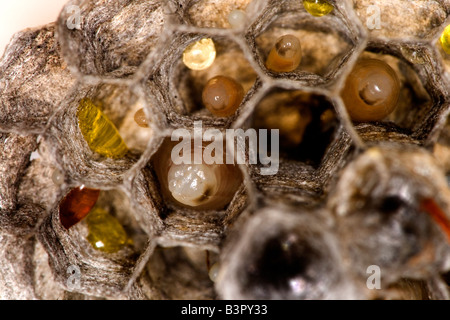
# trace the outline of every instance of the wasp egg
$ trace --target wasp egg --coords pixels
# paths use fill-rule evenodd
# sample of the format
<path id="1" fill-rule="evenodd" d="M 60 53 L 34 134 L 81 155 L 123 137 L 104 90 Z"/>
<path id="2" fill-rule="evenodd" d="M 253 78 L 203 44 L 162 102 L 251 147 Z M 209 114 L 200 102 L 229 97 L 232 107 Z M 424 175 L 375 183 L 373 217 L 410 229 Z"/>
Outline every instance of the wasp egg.
<path id="1" fill-rule="evenodd" d="M 212 282 L 216 282 L 217 277 L 219 272 L 220 267 L 219 263 L 214 263 L 209 270 L 208 274 L 210 279 Z"/>
<path id="2" fill-rule="evenodd" d="M 358 122 L 365 121 L 376 121 L 381 120 L 387 116 L 395 109 L 400 93 L 400 86 L 398 78 L 394 70 L 386 63 L 380 60 L 374 59 L 365 59 L 358 62 L 348 77 L 341 95 L 351 119 Z"/>
<path id="3" fill-rule="evenodd" d="M 62 172 L 60 170 L 56 169 L 55 169 L 52 174 L 52 180 L 54 184 L 58 186 L 63 184 L 64 182 L 64 176 Z"/>
<path id="4" fill-rule="evenodd" d="M 172 150 L 175 145 L 172 141 L 166 141 L 158 152 L 154 160 L 154 163 L 157 175 L 162 187 L 162 191 L 165 196 L 181 206 L 198 209 L 213 210 L 220 210 L 230 203 L 242 182 L 242 175 L 238 167 L 232 164 L 225 164 L 225 158 L 221 164 L 217 163 L 207 164 L 204 162 L 197 164 L 192 163 L 188 164 L 176 164 L 171 160 Z M 205 150 L 203 146 L 197 149 L 193 148 L 188 152 L 193 156 L 195 151 L 202 153 Z"/>
<path id="5" fill-rule="evenodd" d="M 450 54 L 450 25 L 448 25 L 444 30 L 441 35 L 439 39 L 441 45 L 443 50 L 446 52 L 444 53 Z"/>
<path id="6" fill-rule="evenodd" d="M 277 39 L 275 46 L 272 48 L 266 61 L 266 67 L 270 70 L 276 72 L 290 72 L 294 70 L 299 66 L 302 56 L 301 44 L 297 37 L 290 35 L 285 35 Z"/>
<path id="7" fill-rule="evenodd" d="M 108 253 L 114 253 L 118 251 L 128 244 L 132 243 L 123 227 L 117 219 L 102 208 L 94 208 L 89 214 L 86 219 L 89 232 L 87 239 L 94 249 Z"/>
<path id="8" fill-rule="evenodd" d="M 244 90 L 242 86 L 232 78 L 224 76 L 216 76 L 208 81 L 202 92 L 202 99 L 203 103 L 208 110 L 216 116 L 222 117 L 226 117 L 234 114 L 242 102 L 244 95 Z"/>
<path id="9" fill-rule="evenodd" d="M 187 46 L 183 54 L 183 61 L 186 66 L 187 67 L 192 70 L 203 70 L 211 66 L 215 59 L 216 55 L 216 51 L 214 43 L 212 39 L 208 38 L 204 38 Z"/>
<path id="10" fill-rule="evenodd" d="M 135 113 L 134 118 L 135 122 L 141 127 L 146 128 L 150 127 L 148 125 L 148 122 L 143 108 L 141 108 Z"/>
<path id="11" fill-rule="evenodd" d="M 82 99 L 79 105 L 77 115 L 79 128 L 91 150 L 104 156 L 112 158 L 119 158 L 124 156 L 128 152 L 128 148 L 114 125 L 90 99 Z"/>
<path id="12" fill-rule="evenodd" d="M 303 4 L 306 11 L 312 15 L 318 17 L 320 17 L 329 14 L 334 8 L 332 4 L 325 0 L 303 0 Z"/>
<path id="13" fill-rule="evenodd" d="M 80 221 L 89 213 L 96 203 L 99 196 L 100 191 L 95 189 L 90 189 L 83 186 L 71 190 L 63 199 L 60 203 L 59 208 L 59 213 L 61 224 L 67 229 L 74 225 Z"/>
<path id="14" fill-rule="evenodd" d="M 233 29 L 242 29 L 245 25 L 247 20 L 247 16 L 245 12 L 242 10 L 234 10 L 230 12 L 228 16 L 228 21 L 230 25 Z"/>

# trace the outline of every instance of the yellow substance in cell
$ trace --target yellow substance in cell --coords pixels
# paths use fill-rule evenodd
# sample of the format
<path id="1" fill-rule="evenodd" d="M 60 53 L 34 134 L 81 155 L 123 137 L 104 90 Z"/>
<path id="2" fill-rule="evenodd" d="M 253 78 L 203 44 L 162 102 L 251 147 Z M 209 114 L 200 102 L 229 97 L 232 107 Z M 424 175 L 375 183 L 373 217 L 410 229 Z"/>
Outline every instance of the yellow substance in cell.
<path id="1" fill-rule="evenodd" d="M 334 8 L 332 4 L 325 0 L 303 0 L 303 5 L 307 12 L 314 16 L 319 17 L 323 16 L 330 13 Z"/>
<path id="2" fill-rule="evenodd" d="M 450 25 L 448 25 L 444 30 L 442 34 L 439 39 L 442 47 L 444 51 L 448 54 L 450 54 Z"/>
<path id="3" fill-rule="evenodd" d="M 94 103 L 89 99 L 83 99 L 80 103 L 77 114 L 79 127 L 83 135 L 91 150 L 107 157 L 114 158 L 119 158 L 124 156 L 128 152 L 128 148 L 114 125 Z"/>
<path id="4" fill-rule="evenodd" d="M 87 217 L 86 220 L 88 226 L 89 232 L 87 239 L 94 249 L 108 253 L 113 253 L 117 252 L 127 245 L 131 245 L 132 241 L 128 236 L 125 230 L 116 218 L 103 209 L 94 207 Z"/>
<path id="5" fill-rule="evenodd" d="M 213 40 L 208 38 L 204 38 L 187 46 L 183 54 L 183 61 L 186 66 L 190 69 L 195 70 L 203 70 L 211 66 L 215 59 L 216 55 L 216 51 L 215 46 Z"/>

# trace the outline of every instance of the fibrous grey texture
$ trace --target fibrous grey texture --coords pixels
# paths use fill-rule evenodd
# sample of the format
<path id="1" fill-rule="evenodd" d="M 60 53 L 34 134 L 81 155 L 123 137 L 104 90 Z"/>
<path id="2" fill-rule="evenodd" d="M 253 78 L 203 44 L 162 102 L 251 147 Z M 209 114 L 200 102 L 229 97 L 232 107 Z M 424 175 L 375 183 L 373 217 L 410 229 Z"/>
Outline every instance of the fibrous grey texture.
<path id="1" fill-rule="evenodd" d="M 449 1 L 332 1 L 334 12 L 320 18 L 310 16 L 299 1 L 197 0 L 138 1 L 124 0 L 72 0 L 64 7 L 56 23 L 15 34 L 0 63 L 0 297 L 8 299 L 63 299 L 286 298 L 449 298 L 440 274 L 450 269 L 445 229 L 420 207 L 420 201 L 431 196 L 449 220 L 449 196 L 445 178 L 450 172 L 448 160 L 449 60 L 436 41 L 449 19 Z M 194 121 L 202 120 L 204 129 L 250 128 L 256 123 L 259 103 L 274 103 L 272 92 L 300 92 L 318 97 L 329 105 L 332 128 L 319 144 L 310 132 L 309 148 L 301 158 L 291 149 L 283 149 L 277 175 L 261 176 L 259 164 L 242 163 L 243 183 L 228 206 L 219 211 L 187 209 L 165 199 L 155 172 L 159 149 L 174 128 L 192 129 Z M 350 121 L 339 93 L 358 57 L 372 56 L 388 62 L 400 77 L 402 89 L 398 110 L 382 122 L 355 124 Z M 99 203 L 117 217 L 135 243 L 112 255 L 95 251 L 86 239 L 88 228 L 84 220 L 67 231 L 59 221 L 59 204 L 69 190 L 82 185 L 103 190 Z M 78 126 L 77 107 L 85 97 L 101 105 L 105 115 L 113 122 L 131 150 L 121 159 L 108 159 L 90 150 Z M 207 79 L 222 73 L 240 80 L 247 93 L 236 114 L 228 118 L 215 118 L 202 107 L 199 95 Z M 304 60 L 294 72 L 277 74 L 266 69 L 265 60 L 277 37 L 292 32 L 304 41 Z M 185 68 L 180 57 L 188 44 L 207 36 L 217 43 L 216 65 L 201 72 Z M 367 289 L 364 274 L 369 263 L 378 265 L 390 275 L 383 278 L 383 290 L 376 292 Z M 231 30 L 225 18 L 232 9 L 246 9 L 248 19 L 243 30 Z M 377 5 L 381 10 L 381 29 L 367 29 L 368 5 Z M 207 275 L 206 252 L 221 264 L 216 289 Z M 133 121 L 134 112 L 143 107 L 151 128 L 138 128 Z M 280 274 L 274 275 L 267 268 L 265 252 L 279 258 L 282 267 L 268 263 Z M 55 185 L 50 177 L 58 169 L 64 177 L 62 185 Z M 73 267 L 79 268 L 79 286 L 72 286 Z M 290 234 L 287 247 L 277 242 Z M 382 204 L 386 197 L 390 206 L 387 215 Z"/>

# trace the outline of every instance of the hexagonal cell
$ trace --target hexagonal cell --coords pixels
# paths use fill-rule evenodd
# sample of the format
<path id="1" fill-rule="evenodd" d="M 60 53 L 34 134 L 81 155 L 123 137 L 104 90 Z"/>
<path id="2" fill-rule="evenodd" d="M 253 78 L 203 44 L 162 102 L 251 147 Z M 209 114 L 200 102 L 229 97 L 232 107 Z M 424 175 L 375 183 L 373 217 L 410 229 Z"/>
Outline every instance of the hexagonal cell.
<path id="1" fill-rule="evenodd" d="M 182 123 L 188 124 L 196 120 L 202 120 L 206 126 L 229 126 L 234 119 L 242 112 L 242 108 L 246 101 L 251 97 L 258 86 L 256 80 L 257 76 L 238 45 L 226 37 L 213 37 L 191 34 L 189 35 L 181 35 L 173 40 L 173 50 L 170 55 L 165 58 L 157 75 L 150 77 L 152 81 L 147 83 L 150 94 L 157 99 L 155 105 L 163 111 L 170 123 L 178 126 Z M 217 106 L 218 113 L 213 114 L 206 108 L 202 98 L 203 92 L 209 80 L 217 76 L 232 78 L 226 82 L 216 82 L 220 87 L 208 96 L 218 94 L 213 98 L 222 96 L 223 105 Z M 228 105 L 232 111 L 223 117 L 219 110 Z"/>
<path id="2" fill-rule="evenodd" d="M 216 286 L 221 297 L 225 299 L 351 299 L 350 283 L 344 275 L 335 238 L 323 223 L 326 219 L 322 212 L 302 210 L 299 206 L 292 208 L 285 205 L 263 207 L 256 211 L 254 215 L 242 223 L 230 236 L 222 252 Z"/>
<path id="3" fill-rule="evenodd" d="M 145 59 L 150 52 L 156 50 L 159 37 L 162 31 L 165 18 L 162 3 L 158 1 L 137 0 L 130 3 L 120 2 L 113 5 L 109 2 L 97 1 L 72 0 L 63 8 L 57 22 L 57 32 L 63 56 L 68 65 L 84 75 L 100 75 L 114 78 L 131 76 Z M 125 25 L 123 21 L 134 21 L 133 25 Z"/>
<path id="4" fill-rule="evenodd" d="M 22 134 L 27 133 L 42 133 L 48 121 L 64 98 L 68 91 L 75 83 L 75 78 L 69 71 L 66 64 L 61 57 L 60 47 L 55 39 L 55 24 L 49 24 L 42 28 L 25 30 L 16 34 L 9 45 L 7 51 L 0 64 L 0 91 L 2 98 L 0 102 L 0 131 L 12 131 Z"/>
<path id="5" fill-rule="evenodd" d="M 448 16 L 448 9 L 443 1 L 433 0 L 406 1 L 400 0 L 387 1 L 379 0 L 353 0 L 353 5 L 355 10 L 363 25 L 370 31 L 370 35 L 374 37 L 397 39 L 411 38 L 426 39 L 431 39 Z"/>
<path id="6" fill-rule="evenodd" d="M 308 13 L 299 1 L 291 2 L 285 5 L 282 12 L 271 11 L 265 19 L 266 24 L 258 23 L 246 36 L 252 47 L 255 40 L 256 48 L 252 49 L 258 54 L 260 66 L 265 70 L 270 69 L 267 64 L 270 53 L 273 48 L 280 53 L 280 48 L 276 50 L 280 36 L 291 35 L 297 38 L 300 43 L 302 56 L 299 66 L 292 71 L 279 73 L 274 71 L 268 71 L 271 76 L 303 80 L 310 80 L 304 84 L 322 84 L 334 77 L 338 67 L 347 60 L 355 45 L 354 32 L 344 20 L 342 13 L 338 6 L 330 14 L 317 18 Z M 285 61 L 281 54 L 281 61 Z M 290 41 L 285 45 L 291 45 Z M 275 65 L 281 63 L 277 61 Z"/>
<path id="7" fill-rule="evenodd" d="M 423 63 L 413 63 L 404 56 L 412 57 L 405 50 L 423 50 L 427 55 L 431 52 L 424 46 L 412 47 L 398 43 L 391 43 L 388 50 L 381 50 L 380 43 L 371 42 L 367 50 L 363 52 L 345 81 L 341 94 L 351 119 L 353 119 L 355 124 L 372 122 L 384 127 L 388 131 L 395 131 L 421 141 L 429 138 L 437 121 L 444 110 L 443 101 L 445 97 L 443 78 L 433 76 L 433 70 L 434 66 L 430 65 L 425 54 Z M 376 80 L 379 76 L 383 80 Z M 372 91 L 372 86 L 377 89 Z"/>
<path id="8" fill-rule="evenodd" d="M 214 254 L 209 251 L 186 247 L 171 247 L 169 248 L 157 247 L 146 266 L 146 270 L 150 277 L 164 296 L 171 297 L 171 299 L 181 299 L 208 300 L 217 298 L 214 288 L 214 284 L 210 279 L 208 275 L 208 256 Z"/>
<path id="9" fill-rule="evenodd" d="M 176 164 L 172 160 L 172 151 L 184 156 L 185 150 L 179 148 L 183 142 L 171 142 L 169 137 L 161 140 L 161 145 L 142 171 L 144 177 L 147 182 L 147 191 L 157 204 L 153 209 L 164 223 L 164 227 L 159 242 L 165 246 L 189 243 L 202 248 L 216 249 L 220 241 L 224 229 L 233 222 L 247 204 L 247 193 L 240 167 L 235 164 L 226 164 L 226 159 L 222 165 L 214 161 L 206 163 L 206 158 L 201 159 L 200 164 L 195 164 L 194 160 L 189 164 Z M 203 144 L 190 146 L 191 140 L 186 145 L 190 150 L 186 149 L 186 154 L 205 156 L 207 147 Z M 210 150 L 213 154 L 218 151 Z M 222 155 L 226 157 L 226 151 Z"/>
<path id="10" fill-rule="evenodd" d="M 58 283 L 69 291 L 73 291 L 89 295 L 116 298 L 120 297 L 140 253 L 143 249 L 147 240 L 147 235 L 142 230 L 134 218 L 129 199 L 121 190 L 103 191 L 97 192 L 98 200 L 91 202 L 89 206 L 86 197 L 76 202 L 67 197 L 69 192 L 52 209 L 50 217 L 46 218 L 41 226 L 39 238 L 49 256 L 49 263 Z M 94 204 L 92 208 L 83 219 L 77 218 L 77 223 L 67 228 L 63 226 L 69 214 L 79 215 L 82 210 L 89 209 Z M 76 210 L 72 214 L 70 210 Z"/>
<path id="11" fill-rule="evenodd" d="M 248 4 L 259 1 L 243 0 L 231 0 L 233 1 L 225 0 L 195 0 L 193 1 L 187 1 L 183 9 L 185 10 L 189 22 L 198 27 L 209 28 L 233 28 L 229 21 L 229 14 L 234 10 L 240 10 L 245 12 Z"/>
<path id="12" fill-rule="evenodd" d="M 88 182 L 85 178 L 103 187 L 120 183 L 123 175 L 136 161 L 137 157 L 144 151 L 152 134 L 151 128 L 143 128 L 134 120 L 136 112 L 142 108 L 147 109 L 144 100 L 140 99 L 126 85 L 98 84 L 98 85 L 80 87 L 73 95 L 69 97 L 63 108 L 59 110 L 50 126 L 44 135 L 45 139 L 52 148 L 51 153 L 61 168 L 73 181 Z"/>
<path id="13" fill-rule="evenodd" d="M 380 286 L 384 287 L 398 281 L 402 278 L 429 279 L 445 269 L 445 263 L 450 252 L 450 247 L 445 239 L 449 237 L 450 221 L 447 213 L 450 198 L 446 180 L 430 153 L 419 147 L 400 143 L 386 142 L 379 142 L 377 146 L 370 148 L 347 165 L 329 199 L 327 206 L 337 219 L 336 229 L 342 242 L 342 254 L 350 272 L 356 275 L 361 283 L 367 283 L 367 266 L 376 265 L 384 271 Z M 354 233 L 355 227 L 359 231 Z"/>
<path id="14" fill-rule="evenodd" d="M 268 132 L 263 129 L 271 130 L 279 129 L 279 169 L 276 174 L 258 177 L 261 164 L 251 166 L 252 177 L 258 180 L 261 185 L 273 183 L 279 181 L 286 186 L 301 188 L 318 193 L 320 188 L 315 174 L 322 164 L 329 147 L 336 138 L 341 127 L 332 103 L 329 98 L 319 94 L 306 92 L 299 90 L 287 90 L 279 88 L 272 88 L 257 105 L 253 114 L 250 126 L 257 130 L 260 143 Z M 268 135 L 268 142 L 267 149 L 260 145 L 259 154 L 267 154 L 272 148 L 271 136 Z"/>

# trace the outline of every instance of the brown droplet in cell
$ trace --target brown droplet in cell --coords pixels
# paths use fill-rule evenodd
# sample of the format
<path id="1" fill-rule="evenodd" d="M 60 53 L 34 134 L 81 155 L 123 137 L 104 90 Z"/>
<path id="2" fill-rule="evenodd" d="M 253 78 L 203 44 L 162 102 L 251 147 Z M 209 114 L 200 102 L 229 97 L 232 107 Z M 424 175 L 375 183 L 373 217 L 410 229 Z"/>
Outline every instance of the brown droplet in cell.
<path id="1" fill-rule="evenodd" d="M 225 76 L 216 76 L 208 81 L 203 90 L 202 97 L 203 103 L 208 110 L 215 115 L 221 117 L 225 117 L 230 116 L 235 113 L 242 101 L 244 96 L 244 90 L 241 84 L 229 77 Z"/>
<path id="2" fill-rule="evenodd" d="M 376 59 L 365 59 L 358 62 L 348 77 L 341 95 L 351 119 L 360 122 L 381 120 L 390 114 L 395 109 L 400 93 L 400 86 L 398 78 L 394 70 L 386 62 Z"/>
<path id="3" fill-rule="evenodd" d="M 276 72 L 290 72 L 295 70 L 299 65 L 301 61 L 302 55 L 301 45 L 298 38 L 292 35 L 284 35 L 278 39 L 274 47 L 272 48 L 266 61 L 266 67 L 270 70 Z"/>
<path id="4" fill-rule="evenodd" d="M 143 108 L 141 108 L 135 113 L 134 118 L 135 121 L 140 127 L 147 128 L 149 127 L 147 119 Z"/>
<path id="5" fill-rule="evenodd" d="M 76 188 L 72 189 L 64 198 L 60 203 L 59 208 L 59 213 L 61 224 L 67 229 L 68 229 L 83 219 L 90 211 L 96 203 L 99 196 L 100 190 L 86 188 L 83 186 Z"/>

